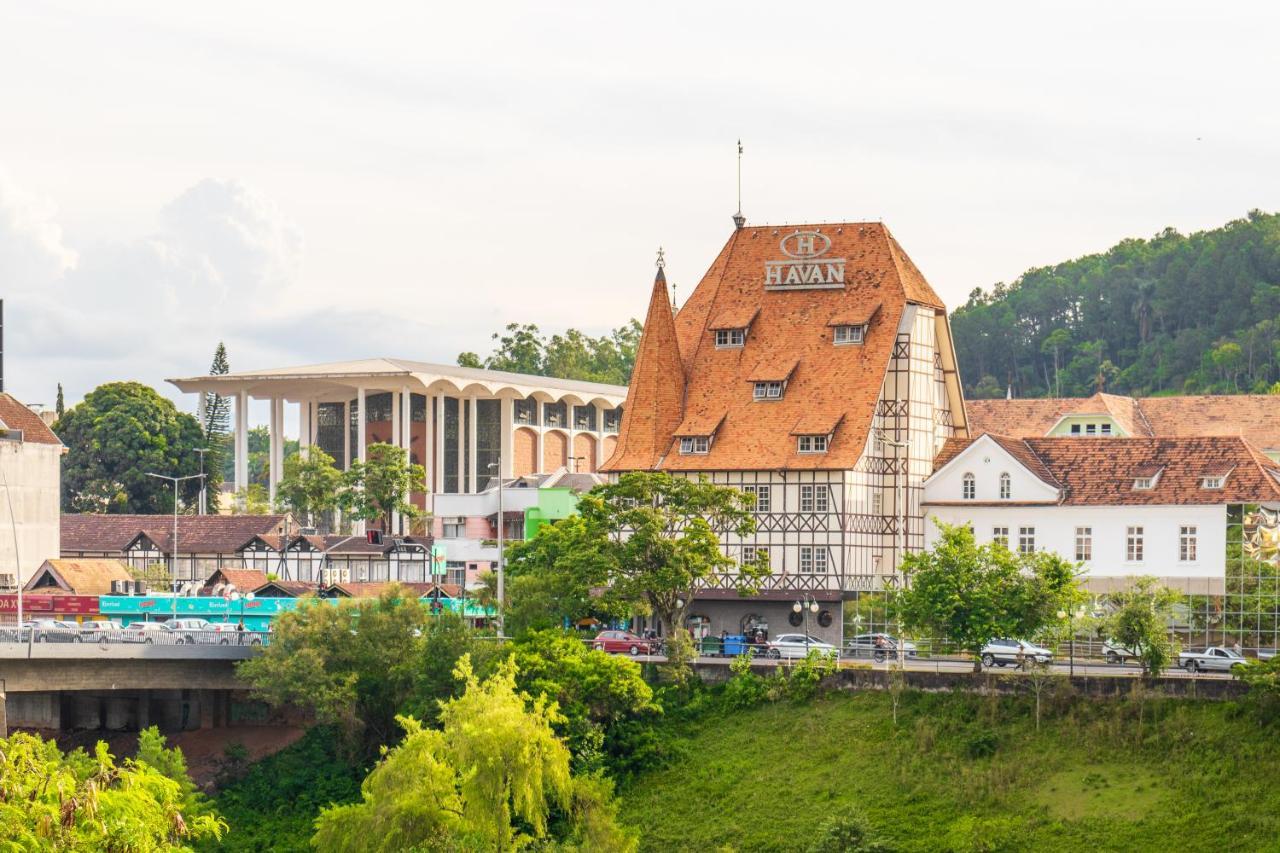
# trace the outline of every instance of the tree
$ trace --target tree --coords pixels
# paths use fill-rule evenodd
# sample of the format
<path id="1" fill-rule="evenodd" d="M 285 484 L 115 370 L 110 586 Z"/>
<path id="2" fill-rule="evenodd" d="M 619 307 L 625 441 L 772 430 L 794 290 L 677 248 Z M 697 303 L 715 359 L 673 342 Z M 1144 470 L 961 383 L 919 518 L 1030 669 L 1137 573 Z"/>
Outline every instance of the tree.
<path id="1" fill-rule="evenodd" d="M 57 383 L 55 410 L 56 419 L 61 419 L 65 413 L 65 407 L 63 387 L 61 383 Z"/>
<path id="2" fill-rule="evenodd" d="M 307 526 L 316 526 L 323 520 L 326 524 L 330 514 L 338 507 L 341 498 L 344 481 L 343 473 L 335 467 L 335 460 L 319 447 L 313 445 L 285 459 L 283 475 L 277 486 L 277 501 L 289 510 Z"/>
<path id="3" fill-rule="evenodd" d="M 981 671 L 980 651 L 992 637 L 1031 637 L 1056 620 L 1058 610 L 1067 608 L 1079 596 L 1075 566 L 1050 551 L 1016 555 L 999 542 L 978 546 L 969 527 L 939 524 L 941 537 L 930 550 L 906 555 L 901 568 L 909 584 L 894 597 L 898 616 L 905 630 L 924 632 L 933 637 L 945 637 L 974 656 L 974 672 Z"/>
<path id="4" fill-rule="evenodd" d="M 343 493 L 344 508 L 349 510 L 356 518 L 379 523 L 383 531 L 391 531 L 392 514 L 397 512 L 411 519 L 422 515 L 422 511 L 410 502 L 411 493 L 425 491 L 425 470 L 422 465 L 409 463 L 407 450 L 382 442 L 367 446 L 366 461 L 353 463 L 346 473 L 346 488 Z"/>
<path id="5" fill-rule="evenodd" d="M 626 616 L 625 608 L 620 612 L 613 601 L 606 602 L 593 592 L 599 583 L 600 537 L 587 529 L 581 516 L 575 514 L 539 528 L 533 539 L 513 541 L 507 550 L 507 608 L 503 627 L 510 635 L 519 637 L 529 631 L 559 628 L 568 620 L 571 624 L 592 617 L 605 619 Z"/>
<path id="6" fill-rule="evenodd" d="M 9 850 L 78 850 L 145 851 L 190 850 L 191 842 L 218 841 L 227 825 L 197 799 L 184 767 L 160 741 L 157 749 L 154 738 L 138 758 L 117 764 L 104 742 L 98 742 L 92 757 L 80 749 L 63 754 L 54 742 L 19 731 L 0 742 L 0 836 Z M 181 780 L 166 775 L 180 772 Z"/>
<path id="7" fill-rule="evenodd" d="M 492 353 L 482 360 L 475 352 L 461 352 L 457 359 L 458 366 L 493 369 L 526 374 L 626 385 L 629 381 L 642 328 L 639 322 L 634 319 L 609 334 L 594 338 L 572 328 L 546 339 L 536 325 L 511 323 L 506 327 L 505 334 L 495 332 L 492 337 L 497 343 Z"/>
<path id="8" fill-rule="evenodd" d="M 240 514 L 257 515 L 269 514 L 272 509 L 266 487 L 259 483 L 252 483 L 237 490 L 233 497 L 235 511 Z"/>
<path id="9" fill-rule="evenodd" d="M 1176 659 L 1176 650 L 1169 636 L 1169 625 L 1174 609 L 1183 599 L 1178 592 L 1159 585 L 1154 577 L 1140 577 L 1128 589 L 1110 595 L 1107 602 L 1115 609 L 1103 623 L 1113 642 L 1136 653 L 1144 676 L 1157 677 Z"/>
<path id="10" fill-rule="evenodd" d="M 414 718 L 400 717 L 407 737 L 384 757 L 364 781 L 361 802 L 325 809 L 317 820 L 313 844 L 320 849 L 338 851 L 397 851 L 411 849 L 477 849 L 505 851 L 562 843 L 586 850 L 635 851 L 636 840 L 617 826 L 610 789 L 599 779 L 575 778 L 571 773 L 569 752 L 552 730 L 558 715 L 555 704 L 542 698 L 531 700 L 516 690 L 516 665 L 508 660 L 490 677 L 480 681 L 466 656 L 455 670 L 464 687 L 463 695 L 442 704 L 440 730 L 425 728 Z"/>
<path id="11" fill-rule="evenodd" d="M 177 477 L 200 473 L 197 449 L 205 444 L 199 423 L 147 386 L 133 382 L 102 384 L 54 424 L 54 430 L 68 449 L 62 465 L 62 507 L 64 512 L 155 513 L 172 512 L 174 496 L 170 482 L 147 476 L 148 471 Z M 190 506 L 199 495 L 199 480 L 192 479 L 181 484 L 180 499 Z"/>
<path id="12" fill-rule="evenodd" d="M 210 509 L 216 512 L 221 482 L 233 475 L 234 462 L 231 445 L 231 398 L 223 395 L 202 392 L 204 399 L 204 421 L 201 425 L 204 431 L 205 445 L 208 449 L 206 471 L 209 475 L 208 490 Z M 211 376 L 227 375 L 230 369 L 225 344 L 220 341 L 215 350 L 209 372 Z"/>

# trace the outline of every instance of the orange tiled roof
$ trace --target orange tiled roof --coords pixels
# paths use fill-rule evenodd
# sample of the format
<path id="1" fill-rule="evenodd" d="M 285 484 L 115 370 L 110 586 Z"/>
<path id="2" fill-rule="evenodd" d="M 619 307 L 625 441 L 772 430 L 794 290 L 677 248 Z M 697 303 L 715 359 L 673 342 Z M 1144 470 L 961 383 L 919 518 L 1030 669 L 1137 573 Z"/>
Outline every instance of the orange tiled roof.
<path id="1" fill-rule="evenodd" d="M 965 403 L 972 435 L 984 432 L 1026 438 L 1043 437 L 1064 417 L 1071 415 L 1105 415 L 1111 417 L 1129 438 L 1155 435 L 1139 408 L 1135 398 L 1110 394 L 1098 393 L 1088 398 L 1043 398 L 984 400 L 970 400 Z"/>
<path id="2" fill-rule="evenodd" d="M 62 445 L 60 440 L 36 413 L 7 393 L 0 393 L 0 427 L 12 430 L 22 430 L 24 442 L 57 445 Z"/>
<path id="3" fill-rule="evenodd" d="M 723 311 L 708 325 L 708 329 L 713 330 L 744 329 L 749 327 L 759 313 L 759 306 L 748 306 L 731 306 Z"/>
<path id="4" fill-rule="evenodd" d="M 827 321 L 827 326 L 857 326 L 869 324 L 880 309 L 880 303 L 878 302 L 869 307 L 859 307 L 853 310 L 841 309 L 836 311 Z"/>
<path id="5" fill-rule="evenodd" d="M 1060 503 L 1067 505 L 1201 505 L 1239 502 L 1274 501 L 1280 499 L 1280 467 L 1239 437 L 1201 436 L 1160 438 L 1115 438 L 1105 441 L 1090 441 L 1067 437 L 1017 440 L 1052 479 L 1047 481 L 1062 488 Z M 935 472 L 978 439 L 954 438 L 947 441 L 935 460 Z M 1222 489 L 1203 489 L 1200 482 L 1205 470 L 1231 469 Z M 1133 489 L 1134 478 L 1151 475 L 1158 470 L 1160 475 L 1151 489 Z M 1008 439 L 1001 438 L 1001 445 L 1009 448 Z"/>
<path id="6" fill-rule="evenodd" d="M 862 452 L 892 352 L 899 322 L 908 302 L 943 310 L 942 303 L 884 225 L 875 222 L 777 227 L 760 225 L 735 231 L 674 320 L 672 331 L 665 289 L 653 297 L 624 414 L 618 450 L 602 469 L 608 471 L 656 468 L 667 470 L 818 469 L 853 468 Z M 816 231 L 832 242 L 821 258 L 845 258 L 844 288 L 765 290 L 765 262 L 786 259 L 779 242 L 797 231 Z M 777 364 L 797 362 L 782 400 L 754 402 L 749 377 L 765 357 Z M 715 420 L 725 415 L 709 454 L 681 455 L 672 442 L 677 425 Z M 828 322 L 835 314 L 872 318 L 862 345 L 834 347 Z M 712 327 L 723 317 L 754 316 L 744 347 L 716 349 Z M 829 424 L 840 423 L 826 453 L 800 454 L 792 431 L 803 418 L 819 432 Z"/>
<path id="7" fill-rule="evenodd" d="M 682 437 L 710 436 L 715 434 L 725 418 L 725 412 L 717 413 L 700 413 L 691 415 L 683 420 L 679 426 L 673 431 L 673 436 Z"/>
<path id="8" fill-rule="evenodd" d="M 793 355 L 788 354 L 777 358 L 766 355 L 749 374 L 747 378 L 749 382 L 766 381 L 785 381 L 789 379 L 799 363 L 799 359 Z"/>

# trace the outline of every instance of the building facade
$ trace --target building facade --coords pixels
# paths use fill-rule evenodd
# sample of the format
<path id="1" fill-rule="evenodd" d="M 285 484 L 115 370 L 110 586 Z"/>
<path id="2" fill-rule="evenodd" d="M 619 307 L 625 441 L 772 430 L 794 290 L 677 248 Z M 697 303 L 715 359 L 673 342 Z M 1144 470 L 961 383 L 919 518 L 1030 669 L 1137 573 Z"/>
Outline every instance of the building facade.
<path id="1" fill-rule="evenodd" d="M 1019 439 L 985 433 L 973 439 L 954 439 L 945 445 L 923 490 L 929 519 L 971 527 L 978 543 L 1000 542 L 1016 552 L 1052 551 L 1080 565 L 1084 589 L 1099 596 L 1129 587 L 1135 577 L 1150 576 L 1184 596 L 1175 627 L 1188 645 L 1238 644 L 1247 649 L 1276 649 L 1280 638 L 1280 466 L 1241 437 L 1218 436 L 1167 438 L 1114 438 L 1107 441 L 1072 438 Z M 936 525 L 928 525 L 927 540 L 930 544 L 940 535 Z"/>
<path id="2" fill-rule="evenodd" d="M 481 493 L 495 475 L 509 478 L 564 469 L 585 472 L 596 471 L 615 448 L 625 387 L 394 359 L 379 359 L 168 380 L 182 391 L 199 394 L 199 408 L 212 393 L 234 400 L 235 488 L 248 484 L 247 454 L 249 399 L 269 400 L 271 445 L 269 493 L 274 500 L 278 473 L 283 467 L 283 424 L 286 405 L 298 407 L 301 446 L 319 446 L 345 471 L 353 461 L 365 461 L 367 445 L 382 442 L 405 448 L 412 462 L 424 465 L 429 493 L 413 495 L 413 501 L 424 510 L 434 510 L 434 495 Z"/>
<path id="3" fill-rule="evenodd" d="M 12 535 L 0 536 L 0 591 L 10 591 L 27 582 L 48 558 L 57 558 L 60 526 L 60 466 L 65 447 L 40 416 L 8 394 L 0 393 L 0 481 L 6 502 L 0 509 L 0 516 L 13 530 Z"/>
<path id="4" fill-rule="evenodd" d="M 919 549 L 925 538 L 921 489 L 945 440 L 968 432 L 944 305 L 886 228 L 878 222 L 784 227 L 738 228 L 682 308 L 674 314 L 662 268 L 656 277 L 622 421 L 617 450 L 603 467 L 611 475 L 633 470 L 666 471 L 738 488 L 755 496 L 756 533 L 745 539 L 724 535 L 724 554 L 738 562 L 765 555 L 773 571 L 760 595 L 744 600 L 737 595 L 735 574 L 715 578 L 695 599 L 693 620 L 701 631 L 737 633 L 763 622 L 775 633 L 802 625 L 814 635 L 840 642 L 844 600 L 892 587 L 902 549 Z M 794 622 L 794 604 L 812 598 L 820 604 L 817 619 Z"/>

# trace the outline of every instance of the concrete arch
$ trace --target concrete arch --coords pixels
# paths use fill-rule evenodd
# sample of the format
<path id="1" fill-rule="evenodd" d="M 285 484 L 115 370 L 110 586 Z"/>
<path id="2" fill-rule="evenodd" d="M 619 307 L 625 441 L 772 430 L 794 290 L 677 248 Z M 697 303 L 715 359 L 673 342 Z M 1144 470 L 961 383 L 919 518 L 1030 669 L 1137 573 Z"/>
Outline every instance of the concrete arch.
<path id="1" fill-rule="evenodd" d="M 567 466 L 568 448 L 568 434 L 559 430 L 547 430 L 543 436 L 543 447 L 542 472 L 549 472 Z"/>
<path id="2" fill-rule="evenodd" d="M 522 427 L 515 430 L 513 435 L 512 450 L 512 474 L 517 477 L 535 473 L 539 470 L 537 455 L 537 434 L 532 428 Z"/>

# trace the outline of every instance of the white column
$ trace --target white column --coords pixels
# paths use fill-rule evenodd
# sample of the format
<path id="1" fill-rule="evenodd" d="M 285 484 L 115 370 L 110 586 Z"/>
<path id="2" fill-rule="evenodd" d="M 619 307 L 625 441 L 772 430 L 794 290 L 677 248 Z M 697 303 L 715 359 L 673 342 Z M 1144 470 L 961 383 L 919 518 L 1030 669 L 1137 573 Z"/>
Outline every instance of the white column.
<path id="1" fill-rule="evenodd" d="M 444 437 L 445 433 L 444 422 L 445 399 L 443 395 L 436 395 L 432 401 L 435 407 L 435 414 L 434 425 L 431 437 L 431 442 L 434 447 L 435 461 L 434 472 L 434 492 L 439 493 L 444 493 Z"/>
<path id="2" fill-rule="evenodd" d="M 309 447 L 313 444 L 312 429 L 312 402 L 309 400 L 303 400 L 299 402 L 299 447 L 300 451 Z"/>
<path id="3" fill-rule="evenodd" d="M 468 457 L 468 491 L 473 493 L 479 491 L 478 486 L 477 433 L 478 410 L 476 397 L 472 396 L 467 402 L 469 413 L 467 434 L 466 439 L 469 450 Z"/>
<path id="4" fill-rule="evenodd" d="M 357 417 L 356 432 L 358 461 L 362 463 L 367 462 L 367 415 L 366 392 L 364 387 L 359 387 L 357 391 Z"/>
<path id="5" fill-rule="evenodd" d="M 343 456 L 344 470 L 349 469 L 352 461 L 351 456 L 350 435 L 351 431 L 350 424 L 350 401 L 345 399 L 342 405 L 342 424 L 343 446 Z"/>
<path id="6" fill-rule="evenodd" d="M 247 438 L 248 430 L 248 392 L 243 390 L 236 394 L 236 420 L 234 434 L 234 486 L 236 491 L 247 488 L 248 484 Z"/>
<path id="7" fill-rule="evenodd" d="M 545 428 L 541 423 L 541 404 L 539 404 L 539 413 L 540 415 L 539 424 L 536 431 L 536 439 L 534 469 L 534 473 L 547 473 L 544 469 L 544 438 Z"/>
<path id="8" fill-rule="evenodd" d="M 595 443 L 595 459 L 593 467 L 593 471 L 599 471 L 604 463 L 603 449 L 604 443 L 604 409 L 597 404 L 595 407 L 596 418 Z"/>
<path id="9" fill-rule="evenodd" d="M 513 441 L 514 419 L 514 401 L 510 398 L 505 397 L 500 400 L 500 476 L 506 480 L 513 476 Z"/>
<path id="10" fill-rule="evenodd" d="M 272 396 L 269 400 L 269 449 L 268 472 L 268 490 L 270 503 L 274 504 L 280 475 L 280 467 L 282 458 L 281 425 L 281 416 L 282 400 L 278 397 Z"/>
<path id="11" fill-rule="evenodd" d="M 205 427 L 207 397 L 206 392 L 201 391 L 198 395 L 197 404 L 197 410 L 196 417 L 202 429 Z"/>

